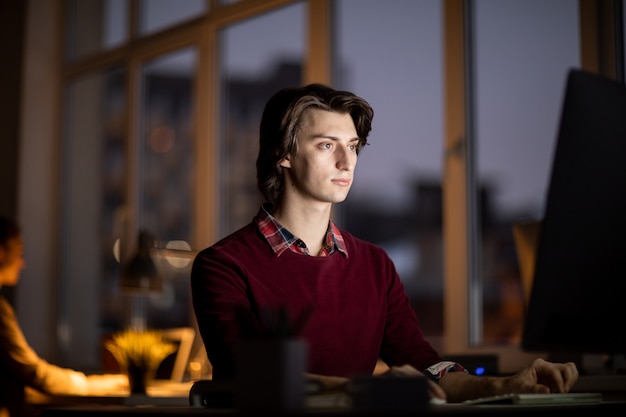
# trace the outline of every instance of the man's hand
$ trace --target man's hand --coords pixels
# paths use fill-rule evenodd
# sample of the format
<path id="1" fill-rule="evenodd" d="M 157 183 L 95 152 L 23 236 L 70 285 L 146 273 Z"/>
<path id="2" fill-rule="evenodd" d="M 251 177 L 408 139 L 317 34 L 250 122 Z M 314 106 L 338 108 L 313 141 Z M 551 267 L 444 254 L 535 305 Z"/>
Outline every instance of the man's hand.
<path id="1" fill-rule="evenodd" d="M 548 392 L 563 393 L 568 392 L 578 379 L 579 374 L 575 364 L 573 362 L 561 363 L 554 363 L 538 358 L 533 361 L 529 366 L 516 374 L 508 378 L 503 387 L 507 392 L 524 393 L 550 393 Z"/>
<path id="2" fill-rule="evenodd" d="M 578 371 L 575 364 L 571 362 L 565 363 L 553 363 L 537 358 L 528 366 L 512 376 L 501 377 L 495 376 L 478 376 L 460 372 L 453 372 L 445 374 L 439 382 L 439 386 L 445 390 L 449 402 L 459 402 L 484 397 L 514 393 L 545 393 L 554 392 L 561 393 L 568 392 L 578 379 Z"/>

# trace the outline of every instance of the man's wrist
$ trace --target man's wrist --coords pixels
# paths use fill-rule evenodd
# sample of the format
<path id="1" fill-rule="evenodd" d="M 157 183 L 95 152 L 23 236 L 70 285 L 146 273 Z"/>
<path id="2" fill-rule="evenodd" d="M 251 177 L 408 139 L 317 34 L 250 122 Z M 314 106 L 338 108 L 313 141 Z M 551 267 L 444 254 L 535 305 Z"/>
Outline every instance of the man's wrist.
<path id="1" fill-rule="evenodd" d="M 463 372 L 467 373 L 466 369 L 458 363 L 450 361 L 442 361 L 429 367 L 425 370 L 425 374 L 436 382 L 438 382 L 446 373 L 453 372 Z"/>

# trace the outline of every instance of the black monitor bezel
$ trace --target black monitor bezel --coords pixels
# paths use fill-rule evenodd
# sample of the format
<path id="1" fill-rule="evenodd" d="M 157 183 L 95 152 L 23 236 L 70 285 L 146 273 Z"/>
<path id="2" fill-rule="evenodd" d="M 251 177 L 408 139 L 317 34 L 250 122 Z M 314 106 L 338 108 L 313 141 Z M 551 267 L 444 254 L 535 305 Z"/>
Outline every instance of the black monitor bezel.
<path id="1" fill-rule="evenodd" d="M 578 69 L 571 69 L 568 73 L 559 128 L 544 213 L 538 238 L 533 282 L 522 335 L 522 348 L 527 351 L 539 351 L 555 353 L 581 353 L 626 354 L 626 88 L 623 83 Z"/>

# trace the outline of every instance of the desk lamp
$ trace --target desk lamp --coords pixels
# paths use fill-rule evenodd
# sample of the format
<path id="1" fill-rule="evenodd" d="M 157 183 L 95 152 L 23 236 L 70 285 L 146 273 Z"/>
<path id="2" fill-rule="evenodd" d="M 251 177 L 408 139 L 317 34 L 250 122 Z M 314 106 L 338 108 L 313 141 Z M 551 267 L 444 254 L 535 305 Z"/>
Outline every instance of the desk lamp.
<path id="1" fill-rule="evenodd" d="M 142 229 L 139 234 L 137 251 L 124 268 L 122 274 L 120 285 L 123 291 L 133 297 L 133 314 L 131 320 L 131 327 L 138 331 L 142 331 L 146 329 L 146 310 L 147 296 L 152 293 L 162 291 L 163 287 L 163 280 L 159 273 L 152 257 L 152 252 L 155 242 L 151 234 Z"/>
<path id="2" fill-rule="evenodd" d="M 161 272 L 167 272 L 157 267 L 157 265 L 173 268 L 177 270 L 188 268 L 198 251 L 193 251 L 187 242 L 178 240 L 169 241 L 165 244 L 156 240 L 148 231 L 142 229 L 139 233 L 137 251 L 122 270 L 120 287 L 125 294 L 133 297 L 131 323 L 131 328 L 138 330 L 145 330 L 146 322 L 146 306 L 150 295 L 162 292 L 164 288 L 164 280 Z M 162 261 L 166 261 L 165 265 Z"/>
<path id="3" fill-rule="evenodd" d="M 151 252 L 155 245 L 154 240 L 150 234 L 146 230 L 141 230 L 139 234 L 137 251 L 122 271 L 121 286 L 124 291 L 130 293 L 137 292 L 146 293 L 163 290 L 163 281 L 156 268 Z"/>

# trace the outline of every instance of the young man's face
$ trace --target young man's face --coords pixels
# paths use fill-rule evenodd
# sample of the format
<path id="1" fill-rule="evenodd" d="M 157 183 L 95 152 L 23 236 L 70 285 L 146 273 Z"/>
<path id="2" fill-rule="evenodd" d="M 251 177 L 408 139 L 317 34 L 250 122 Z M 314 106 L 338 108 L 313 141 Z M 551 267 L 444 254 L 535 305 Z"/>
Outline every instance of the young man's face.
<path id="1" fill-rule="evenodd" d="M 315 109 L 309 109 L 303 115 L 303 119 L 297 134 L 297 144 L 296 151 L 279 163 L 285 168 L 287 179 L 285 186 L 285 196 L 287 200 L 298 199 L 308 203 L 321 202 L 332 203 L 341 202 L 346 198 L 352 184 L 354 171 L 357 161 L 357 148 L 359 140 L 353 121 L 349 114 L 345 114 Z"/>
<path id="2" fill-rule="evenodd" d="M 6 246 L 0 246 L 0 286 L 14 286 L 18 282 L 21 270 L 25 265 L 23 254 L 24 249 L 23 242 L 21 237 L 16 237 L 8 241 Z"/>

